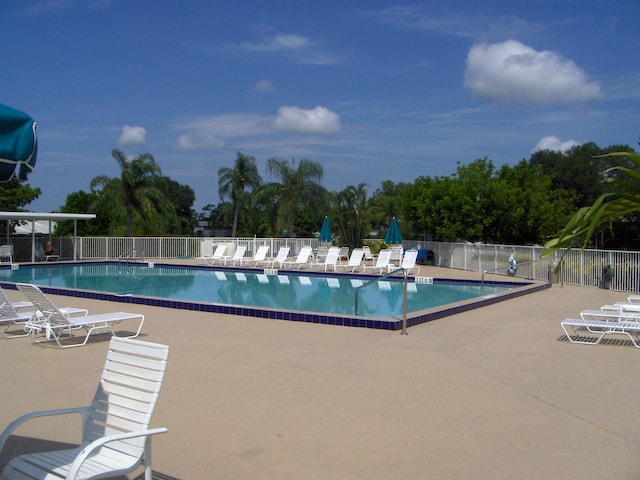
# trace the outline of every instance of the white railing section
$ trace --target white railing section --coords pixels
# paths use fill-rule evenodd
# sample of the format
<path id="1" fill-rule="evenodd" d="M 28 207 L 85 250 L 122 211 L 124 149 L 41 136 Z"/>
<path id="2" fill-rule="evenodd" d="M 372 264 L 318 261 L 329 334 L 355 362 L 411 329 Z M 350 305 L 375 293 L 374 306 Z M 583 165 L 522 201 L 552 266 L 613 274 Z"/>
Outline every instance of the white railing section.
<path id="1" fill-rule="evenodd" d="M 290 247 L 290 256 L 296 256 L 303 246 L 320 247 L 320 242 L 314 238 L 201 237 L 80 237 L 76 239 L 77 260 L 117 260 L 122 255 L 135 250 L 143 252 L 146 259 L 159 259 L 176 258 L 191 259 L 212 253 L 214 245 L 222 243 L 230 244 L 228 255 L 242 244 L 247 247 L 246 257 L 254 255 L 260 245 L 269 245 L 269 256 L 275 256 L 282 245 Z M 479 278 L 484 271 L 508 276 L 509 256 L 513 253 L 517 260 L 516 277 L 539 280 L 550 280 L 550 267 L 559 260 L 559 256 L 541 257 L 545 249 L 541 246 L 496 245 L 489 244 L 404 241 L 403 247 L 432 251 L 429 263 L 438 266 L 479 272 Z M 563 259 L 558 277 L 562 283 L 587 286 L 598 286 L 626 292 L 640 292 L 640 252 L 600 250 L 572 250 Z M 14 245 L 14 262 L 31 261 L 31 236 L 13 236 L 1 242 Z M 70 237 L 55 237 L 51 240 L 64 261 L 73 259 L 74 239 Z M 49 238 L 38 237 L 36 241 L 43 243 Z"/>

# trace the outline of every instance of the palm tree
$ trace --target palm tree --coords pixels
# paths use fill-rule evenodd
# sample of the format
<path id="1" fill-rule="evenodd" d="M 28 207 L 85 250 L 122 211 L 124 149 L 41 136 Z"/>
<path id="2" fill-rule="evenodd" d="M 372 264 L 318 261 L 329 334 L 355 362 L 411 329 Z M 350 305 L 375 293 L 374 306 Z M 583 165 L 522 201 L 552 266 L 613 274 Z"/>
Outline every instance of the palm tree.
<path id="1" fill-rule="evenodd" d="M 563 248 L 570 249 L 575 247 L 586 248 L 599 227 L 603 225 L 609 225 L 622 218 L 640 211 L 640 154 L 624 152 L 616 152 L 598 157 L 622 157 L 631 161 L 633 166 L 614 166 L 604 171 L 606 183 L 615 184 L 620 187 L 618 191 L 603 193 L 591 206 L 580 208 L 563 229 L 545 244 L 547 250 L 544 255 L 550 255 Z"/>
<path id="2" fill-rule="evenodd" d="M 218 170 L 218 178 L 220 199 L 224 201 L 225 197 L 229 197 L 234 209 L 232 232 L 232 237 L 236 235 L 239 220 L 240 212 L 244 205 L 246 200 L 245 191 L 247 188 L 256 189 L 263 183 L 257 168 L 255 158 L 238 152 L 235 162 L 234 168 L 222 167 Z"/>
<path id="3" fill-rule="evenodd" d="M 357 186 L 350 185 L 340 192 L 332 192 L 331 196 L 332 206 L 332 214 L 334 221 L 338 226 L 338 234 L 343 244 L 352 248 L 356 248 L 362 246 L 362 234 L 363 228 L 368 216 L 369 204 L 366 189 L 369 185 L 361 183 Z"/>
<path id="4" fill-rule="evenodd" d="M 312 210 L 318 210 L 322 206 L 326 191 L 319 183 L 323 176 L 323 167 L 318 163 L 304 158 L 298 162 L 297 169 L 295 158 L 290 161 L 277 158 L 272 158 L 267 161 L 267 173 L 281 178 L 281 183 L 273 183 L 268 185 L 261 191 L 261 195 L 267 195 L 277 199 L 277 205 L 279 226 L 290 234 L 294 234 L 296 216 L 299 208 L 308 208 Z"/>
<path id="5" fill-rule="evenodd" d="M 120 205 L 124 206 L 126 214 L 126 229 L 128 237 L 133 235 L 133 222 L 135 213 L 140 213 L 142 220 L 146 222 L 148 227 L 152 229 L 163 223 L 159 213 L 163 210 L 173 212 L 171 202 L 164 197 L 161 189 L 157 188 L 157 183 L 161 178 L 161 170 L 150 153 L 145 153 L 130 160 L 119 150 L 113 149 L 112 155 L 121 168 L 121 175 L 119 179 L 101 175 L 91 179 L 90 186 L 92 192 L 102 186 L 102 201 L 109 201 L 116 211 Z"/>

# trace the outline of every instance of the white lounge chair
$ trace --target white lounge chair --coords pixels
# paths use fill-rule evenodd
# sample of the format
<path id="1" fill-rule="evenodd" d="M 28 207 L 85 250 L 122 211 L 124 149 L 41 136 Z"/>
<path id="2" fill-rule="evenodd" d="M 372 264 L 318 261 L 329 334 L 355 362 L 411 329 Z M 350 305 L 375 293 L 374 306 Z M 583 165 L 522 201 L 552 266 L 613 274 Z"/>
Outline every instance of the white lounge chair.
<path id="1" fill-rule="evenodd" d="M 354 249 L 351 254 L 346 265 L 338 265 L 337 268 L 341 270 L 348 271 L 353 273 L 357 270 L 362 267 L 362 263 L 364 256 L 364 250 L 360 249 Z"/>
<path id="2" fill-rule="evenodd" d="M 226 244 L 219 244 L 221 245 L 217 245 L 211 257 L 212 258 L 205 259 L 205 263 L 215 264 L 217 261 L 221 261 L 225 256 L 225 254 L 227 246 Z"/>
<path id="3" fill-rule="evenodd" d="M 276 257 L 272 259 L 261 261 L 263 262 L 258 262 L 259 265 L 264 267 L 271 268 L 281 267 L 287 259 L 289 251 L 290 251 L 290 247 L 286 246 L 282 246 L 279 250 Z"/>
<path id="4" fill-rule="evenodd" d="M 603 305 L 600 310 L 611 310 L 627 312 L 640 312 L 640 303 L 621 302 L 617 302 L 610 305 Z"/>
<path id="5" fill-rule="evenodd" d="M 236 265 L 238 262 L 241 266 L 243 258 L 246 252 L 247 248 L 246 246 L 238 246 L 235 251 L 233 256 L 226 256 L 222 257 L 221 261 L 225 266 L 229 261 L 232 265 Z"/>
<path id="6" fill-rule="evenodd" d="M 338 262 L 343 262 L 343 265 L 347 263 L 350 257 L 349 250 L 349 246 L 344 246 L 346 247 L 340 247 L 339 253 Z"/>
<path id="7" fill-rule="evenodd" d="M 636 304 L 640 303 L 640 295 L 634 294 L 633 295 L 629 295 L 627 299 L 629 303 L 636 303 Z"/>
<path id="8" fill-rule="evenodd" d="M 365 245 L 361 248 L 364 252 L 364 259 L 365 263 L 368 262 L 372 265 L 375 264 L 375 263 L 377 256 L 372 253 L 369 246 Z"/>
<path id="9" fill-rule="evenodd" d="M 599 310 L 584 310 L 580 312 L 581 318 L 587 320 L 595 320 L 618 321 L 640 321 L 640 311 L 631 311 L 608 309 L 601 309 Z"/>
<path id="10" fill-rule="evenodd" d="M 105 365 L 93 400 L 90 406 L 28 413 L 13 421 L 0 436 L 0 454 L 15 429 L 29 420 L 46 417 L 73 414 L 80 415 L 82 422 L 82 441 L 78 447 L 50 452 L 25 454 L 12 458 L 2 472 L 2 477 L 11 480 L 38 479 L 90 479 L 118 477 L 129 474 L 144 464 L 144 480 L 152 480 L 151 439 L 153 435 L 167 432 L 167 428 L 148 428 L 162 386 L 168 358 L 169 348 L 165 345 L 113 337 L 110 342 Z M 46 391 L 42 398 L 46 398 Z"/>
<path id="11" fill-rule="evenodd" d="M 255 255 L 244 260 L 246 264 L 253 263 L 256 267 L 259 262 L 265 261 L 270 248 L 268 245 L 260 245 Z"/>
<path id="12" fill-rule="evenodd" d="M 388 269 L 390 264 L 391 250 L 386 249 L 379 252 L 375 265 L 371 266 L 365 266 L 364 271 L 366 272 L 370 270 L 375 272 L 377 271 L 380 275 L 384 271 Z"/>
<path id="13" fill-rule="evenodd" d="M 5 245 L 0 245 L 0 261 L 2 261 L 2 259 L 8 259 L 9 263 L 13 263 L 13 246 L 12 244 L 9 244 Z"/>
<path id="14" fill-rule="evenodd" d="M 389 250 L 391 250 L 391 255 L 389 261 L 391 265 L 391 266 L 396 265 L 398 268 L 401 264 L 403 259 L 403 249 L 400 245 L 400 247 L 393 247 Z"/>
<path id="15" fill-rule="evenodd" d="M 330 247 L 323 262 L 314 263 L 312 266 L 322 267 L 325 272 L 328 271 L 328 267 L 332 267 L 335 272 L 336 266 L 339 257 L 340 247 L 335 247 Z"/>
<path id="16" fill-rule="evenodd" d="M 404 253 L 400 267 L 395 266 L 390 264 L 388 267 L 388 271 L 390 272 L 399 268 L 403 268 L 407 273 L 407 275 L 418 273 L 420 269 L 416 264 L 418 251 L 414 249 L 412 250 L 408 250 Z"/>
<path id="17" fill-rule="evenodd" d="M 4 291 L 0 287 L 0 335 L 5 338 L 21 338 L 29 335 L 29 333 L 24 331 L 23 325 L 33 319 L 34 315 L 38 316 L 38 311 L 32 309 L 33 303 L 29 301 L 11 302 L 6 295 Z M 85 309 L 68 307 L 60 308 L 60 310 L 63 314 L 69 316 L 79 315 L 86 316 L 89 312 Z M 10 330 L 16 326 L 20 326 L 20 333 L 14 333 Z M 23 310 L 28 307 L 30 310 Z"/>
<path id="18" fill-rule="evenodd" d="M 303 246 L 300 251 L 295 261 L 288 261 L 284 262 L 284 267 L 288 268 L 292 268 L 294 267 L 299 270 L 302 266 L 311 266 L 309 260 L 312 254 L 312 247 L 308 246 Z"/>
<path id="19" fill-rule="evenodd" d="M 110 333 L 115 336 L 114 326 L 121 322 L 130 320 L 139 322 L 137 329 L 133 334 L 123 338 L 135 338 L 140 334 L 144 321 L 144 316 L 140 314 L 124 312 L 118 312 L 72 317 L 59 308 L 35 285 L 19 283 L 17 287 L 34 306 L 38 313 L 25 323 L 24 328 L 31 336 L 35 344 L 54 340 L 60 348 L 68 348 L 82 346 L 86 344 L 93 333 Z M 83 330 L 86 334 L 81 343 L 61 343 L 62 339 L 74 337 L 74 331 Z"/>
<path id="20" fill-rule="evenodd" d="M 594 345 L 600 343 L 607 335 L 626 335 L 631 341 L 635 347 L 640 348 L 640 322 L 636 321 L 623 320 L 619 321 L 610 321 L 600 318 L 591 319 L 584 318 L 578 319 L 566 319 L 561 322 L 561 326 L 568 340 L 573 343 Z"/>
<path id="21" fill-rule="evenodd" d="M 201 265 L 209 265 L 222 258 L 227 247 L 226 245 L 216 245 L 215 251 L 213 249 L 197 258 Z M 213 247 L 213 245 L 210 246 Z"/>

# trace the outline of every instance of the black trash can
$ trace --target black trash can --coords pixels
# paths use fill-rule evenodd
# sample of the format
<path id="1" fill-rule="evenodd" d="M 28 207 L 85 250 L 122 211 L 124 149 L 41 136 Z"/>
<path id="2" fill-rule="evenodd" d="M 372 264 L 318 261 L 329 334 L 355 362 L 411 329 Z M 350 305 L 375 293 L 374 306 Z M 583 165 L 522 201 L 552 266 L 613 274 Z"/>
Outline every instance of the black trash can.
<path id="1" fill-rule="evenodd" d="M 600 283 L 599 287 L 603 289 L 610 289 L 612 277 L 613 275 L 613 267 L 610 265 L 605 265 L 602 267 L 602 271 Z"/>
<path id="2" fill-rule="evenodd" d="M 435 266 L 435 253 L 431 250 L 427 250 L 426 257 L 426 264 L 431 266 Z"/>

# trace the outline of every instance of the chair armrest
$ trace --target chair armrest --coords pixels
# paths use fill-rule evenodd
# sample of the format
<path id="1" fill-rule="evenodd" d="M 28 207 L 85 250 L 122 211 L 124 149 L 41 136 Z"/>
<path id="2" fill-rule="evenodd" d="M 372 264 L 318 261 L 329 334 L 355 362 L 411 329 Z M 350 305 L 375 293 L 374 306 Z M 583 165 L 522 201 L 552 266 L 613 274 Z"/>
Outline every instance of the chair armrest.
<path id="1" fill-rule="evenodd" d="M 82 449 L 73 462 L 67 475 L 67 479 L 75 479 L 85 460 L 96 450 L 108 443 L 128 439 L 140 437 L 146 437 L 167 432 L 169 430 L 164 427 L 157 428 L 111 435 L 102 437 L 95 440 Z"/>
<path id="2" fill-rule="evenodd" d="M 32 412 L 22 415 L 9 424 L 5 429 L 0 436 L 0 453 L 1 453 L 7 440 L 14 430 L 24 423 L 32 419 L 41 417 L 61 415 L 72 414 L 76 413 L 80 414 L 84 417 L 86 416 L 86 412 L 91 408 L 86 406 L 84 407 L 79 407 Z"/>

